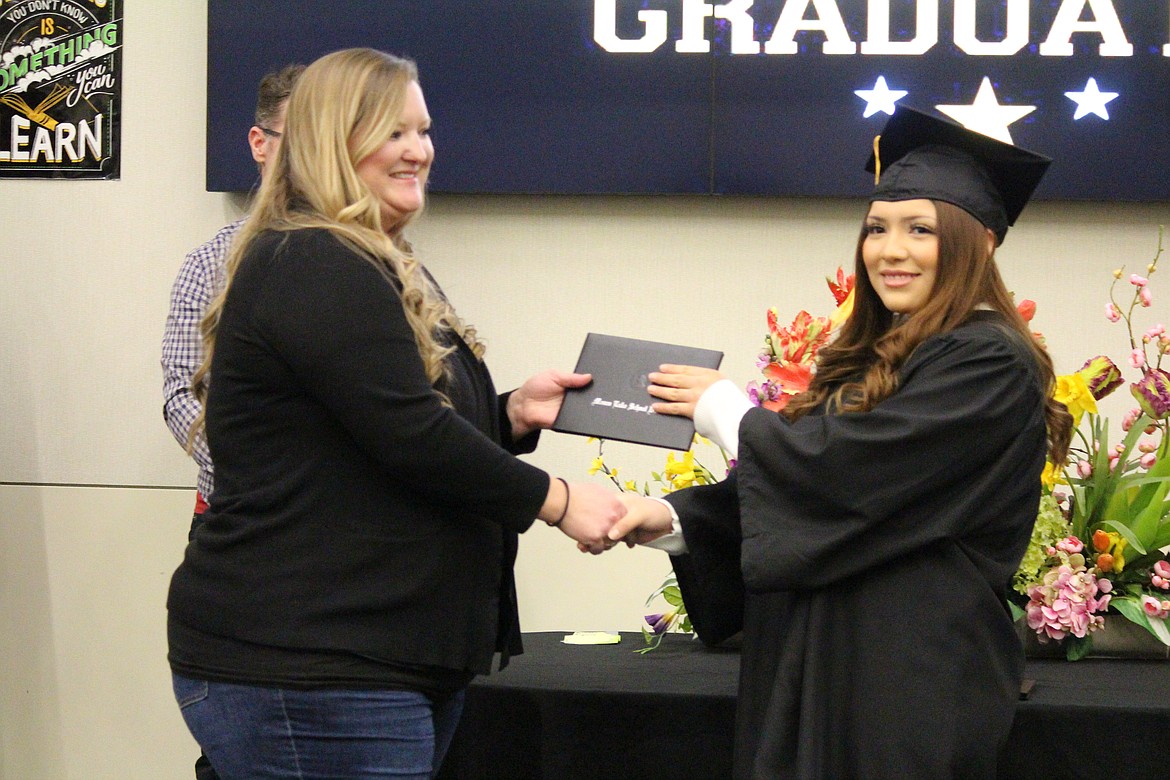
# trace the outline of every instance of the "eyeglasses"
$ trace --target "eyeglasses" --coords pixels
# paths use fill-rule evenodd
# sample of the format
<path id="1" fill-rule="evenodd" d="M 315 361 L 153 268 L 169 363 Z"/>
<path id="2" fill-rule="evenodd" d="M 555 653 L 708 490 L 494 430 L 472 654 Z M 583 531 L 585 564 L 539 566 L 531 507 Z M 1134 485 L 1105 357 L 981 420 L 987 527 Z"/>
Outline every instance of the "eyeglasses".
<path id="1" fill-rule="evenodd" d="M 272 138 L 278 139 L 282 137 L 282 133 L 263 126 L 258 126 L 265 135 Z"/>

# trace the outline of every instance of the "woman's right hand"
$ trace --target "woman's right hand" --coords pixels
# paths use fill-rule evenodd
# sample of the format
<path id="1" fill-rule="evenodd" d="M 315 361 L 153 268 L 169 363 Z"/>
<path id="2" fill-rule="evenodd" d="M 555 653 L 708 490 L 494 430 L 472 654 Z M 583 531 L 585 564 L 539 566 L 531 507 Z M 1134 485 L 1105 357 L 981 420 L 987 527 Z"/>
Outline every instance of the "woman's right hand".
<path id="1" fill-rule="evenodd" d="M 651 383 L 647 389 L 649 394 L 661 400 L 651 405 L 656 413 L 682 416 L 694 419 L 696 405 L 703 394 L 710 386 L 725 378 L 723 374 L 714 369 L 685 365 L 663 364 L 659 371 L 650 373 L 647 377 Z"/>
<path id="2" fill-rule="evenodd" d="M 555 522 L 563 509 L 563 517 L 556 527 L 578 543 L 578 549 L 598 555 L 617 543 L 609 539 L 608 532 L 626 513 L 626 507 L 615 493 L 596 484 L 584 483 L 562 484 L 560 479 L 551 480 L 549 497 L 539 517 L 547 523 Z M 565 496 L 557 502 L 553 493 Z M 551 506 L 556 508 L 555 512 L 545 512 Z"/>
<path id="3" fill-rule="evenodd" d="M 622 498 L 628 512 L 608 531 L 611 541 L 623 541 L 630 547 L 652 541 L 673 532 L 673 518 L 669 509 L 660 502 L 639 495 L 623 494 Z"/>

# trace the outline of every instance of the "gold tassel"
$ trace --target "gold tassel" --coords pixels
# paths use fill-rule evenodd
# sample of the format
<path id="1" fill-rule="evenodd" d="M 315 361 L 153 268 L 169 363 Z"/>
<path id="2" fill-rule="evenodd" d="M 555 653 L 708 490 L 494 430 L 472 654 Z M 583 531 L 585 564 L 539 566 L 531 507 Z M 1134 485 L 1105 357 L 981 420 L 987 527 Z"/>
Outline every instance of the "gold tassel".
<path id="1" fill-rule="evenodd" d="M 874 136 L 873 145 L 873 150 L 875 161 L 875 174 L 874 183 L 875 187 L 879 183 L 881 171 L 880 148 L 880 135 Z"/>

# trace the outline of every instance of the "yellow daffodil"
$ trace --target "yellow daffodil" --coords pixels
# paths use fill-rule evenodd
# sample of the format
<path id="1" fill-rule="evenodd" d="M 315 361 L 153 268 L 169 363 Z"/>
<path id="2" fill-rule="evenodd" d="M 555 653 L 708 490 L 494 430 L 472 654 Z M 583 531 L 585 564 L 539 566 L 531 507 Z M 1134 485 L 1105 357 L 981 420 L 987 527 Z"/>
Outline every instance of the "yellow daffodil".
<path id="1" fill-rule="evenodd" d="M 681 461 L 674 458 L 674 453 L 668 453 L 665 470 L 665 474 L 669 479 L 672 489 L 676 490 L 691 486 L 695 482 L 696 478 L 694 467 L 694 453 L 688 450 Z"/>
<path id="2" fill-rule="evenodd" d="M 1107 532 L 1111 543 L 1110 550 L 1113 556 L 1113 571 L 1119 573 L 1124 570 L 1125 562 L 1124 551 L 1128 544 L 1128 540 L 1120 534 L 1116 532 Z"/>
<path id="3" fill-rule="evenodd" d="M 590 475 L 594 475 L 600 471 L 605 471 L 605 465 L 602 457 L 600 455 L 593 460 L 588 472 Z"/>
<path id="4" fill-rule="evenodd" d="M 1058 376 L 1054 397 L 1059 402 L 1065 405 L 1068 411 L 1073 416 L 1074 426 L 1078 426 L 1085 412 L 1096 414 L 1098 409 L 1094 398 L 1083 375 L 1077 374 Z"/>
<path id="5" fill-rule="evenodd" d="M 1068 484 L 1067 480 L 1064 478 L 1062 470 L 1058 469 L 1050 462 L 1046 462 L 1041 477 L 1042 483 L 1045 489 L 1049 491 L 1053 490 L 1057 484 Z"/>

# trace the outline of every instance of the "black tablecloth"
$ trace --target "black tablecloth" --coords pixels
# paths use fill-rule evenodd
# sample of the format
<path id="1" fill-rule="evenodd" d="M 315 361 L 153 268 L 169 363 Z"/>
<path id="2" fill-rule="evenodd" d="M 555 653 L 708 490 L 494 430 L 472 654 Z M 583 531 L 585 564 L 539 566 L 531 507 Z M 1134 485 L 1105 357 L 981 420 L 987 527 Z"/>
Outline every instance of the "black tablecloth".
<path id="1" fill-rule="evenodd" d="M 668 635 L 660 648 L 644 656 L 632 652 L 644 646 L 641 635 L 625 632 L 619 645 L 583 646 L 562 644 L 565 632 L 524 634 L 525 652 L 500 673 L 478 679 L 469 689 L 464 717 L 440 777 L 449 780 L 605 779 L 672 780 L 729 778 L 739 656 L 736 650 L 712 650 L 682 635 Z M 1061 660 L 1029 660 L 1025 676 L 1036 683 L 1028 699 L 1021 702 L 1000 770 L 1001 779 L 1097 778 L 1144 780 L 1170 776 L 1170 662 L 1088 659 L 1072 663 Z"/>

